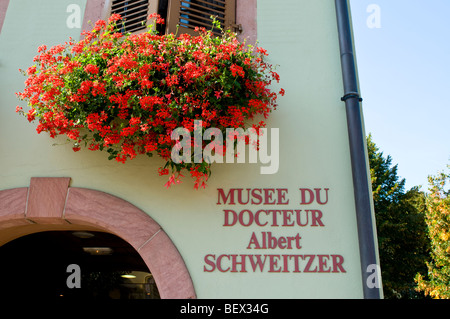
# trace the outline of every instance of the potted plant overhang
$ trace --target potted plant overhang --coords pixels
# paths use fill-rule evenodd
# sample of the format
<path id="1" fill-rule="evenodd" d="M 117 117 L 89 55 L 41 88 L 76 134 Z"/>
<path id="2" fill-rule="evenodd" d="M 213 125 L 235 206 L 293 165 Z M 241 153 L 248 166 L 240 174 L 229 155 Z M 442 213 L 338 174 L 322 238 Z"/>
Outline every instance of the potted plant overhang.
<path id="1" fill-rule="evenodd" d="M 37 133 L 48 132 L 52 138 L 63 134 L 73 145 L 73 151 L 79 151 L 83 146 L 90 150 L 106 151 L 111 159 L 124 163 L 140 154 L 157 155 L 166 160 L 166 165 L 159 168 L 159 175 L 170 175 L 166 187 L 179 182 L 184 169 L 195 179 L 194 188 L 204 187 L 211 172 L 211 164 L 207 160 L 178 162 L 172 159 L 171 152 L 176 142 L 171 137 L 173 130 L 181 127 L 193 133 L 195 121 L 201 121 L 203 130 L 213 127 L 225 132 L 226 128 L 253 128 L 257 131 L 266 125 L 264 121 L 277 105 L 277 96 L 285 94 L 283 89 L 277 92 L 271 90 L 272 81 L 279 81 L 279 76 L 265 60 L 266 50 L 239 42 L 235 33 L 223 30 L 217 21 L 213 20 L 214 28 L 222 29 L 222 36 L 215 36 L 210 30 L 198 29 L 198 35 L 157 34 L 152 25 L 146 32 L 138 34 L 122 34 L 117 28 L 122 18 L 115 13 L 107 21 L 99 20 L 90 32 L 83 32 L 83 39 L 75 43 L 71 38 L 68 42 L 47 49 L 45 45 L 39 47 L 33 65 L 23 72 L 26 78 L 24 91 L 16 93 L 18 98 L 27 102 L 28 111 L 17 105 L 16 111 L 24 116 L 31 122 L 38 120 Z M 157 23 L 164 23 L 158 15 L 151 15 Z M 260 115 L 263 121 L 251 123 Z"/>

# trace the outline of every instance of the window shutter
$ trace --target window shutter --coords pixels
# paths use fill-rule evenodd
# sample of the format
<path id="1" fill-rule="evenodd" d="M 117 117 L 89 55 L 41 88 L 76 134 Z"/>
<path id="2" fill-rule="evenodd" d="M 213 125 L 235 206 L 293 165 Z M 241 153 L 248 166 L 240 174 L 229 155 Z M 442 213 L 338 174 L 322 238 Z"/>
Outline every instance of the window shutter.
<path id="1" fill-rule="evenodd" d="M 214 16 L 220 23 L 223 29 L 229 28 L 236 29 L 235 20 L 235 0 L 170 0 L 168 11 L 167 32 L 170 33 L 176 33 L 178 24 L 178 35 L 185 33 L 195 34 L 194 29 L 197 27 L 204 27 L 208 30 L 212 30 L 212 21 L 211 16 Z M 213 30 L 214 33 L 219 34 L 220 30 Z"/>
<path id="2" fill-rule="evenodd" d="M 134 32 L 146 29 L 147 25 L 148 12 L 149 2 L 148 0 L 112 0 L 110 14 L 120 14 L 122 18 L 121 23 L 118 23 L 118 27 L 122 33 Z"/>

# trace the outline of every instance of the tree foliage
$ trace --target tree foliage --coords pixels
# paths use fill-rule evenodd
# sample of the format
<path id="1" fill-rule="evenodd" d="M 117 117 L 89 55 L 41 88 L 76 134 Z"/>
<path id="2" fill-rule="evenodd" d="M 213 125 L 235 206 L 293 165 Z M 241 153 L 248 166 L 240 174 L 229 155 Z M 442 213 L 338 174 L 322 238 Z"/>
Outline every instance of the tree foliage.
<path id="1" fill-rule="evenodd" d="M 446 173 L 442 172 L 436 176 L 429 176 L 429 193 L 427 197 L 426 223 L 428 231 L 428 235 L 431 242 L 431 261 L 427 263 L 428 273 L 427 277 L 418 272 L 416 279 L 418 285 L 417 290 L 422 291 L 428 296 L 438 299 L 450 299 L 450 190 L 444 188 L 450 180 L 450 173 Z"/>
<path id="2" fill-rule="evenodd" d="M 393 165 L 391 156 L 384 157 L 383 153 L 378 149 L 370 134 L 367 139 L 368 152 L 374 205 L 377 227 L 377 232 L 384 293 L 385 298 L 416 298 L 421 296 L 415 290 L 414 276 L 420 270 L 426 269 L 426 264 L 428 244 L 426 233 L 426 226 L 424 218 L 425 204 L 425 196 L 416 186 L 405 192 L 405 179 L 400 179 L 397 173 L 397 165 Z"/>

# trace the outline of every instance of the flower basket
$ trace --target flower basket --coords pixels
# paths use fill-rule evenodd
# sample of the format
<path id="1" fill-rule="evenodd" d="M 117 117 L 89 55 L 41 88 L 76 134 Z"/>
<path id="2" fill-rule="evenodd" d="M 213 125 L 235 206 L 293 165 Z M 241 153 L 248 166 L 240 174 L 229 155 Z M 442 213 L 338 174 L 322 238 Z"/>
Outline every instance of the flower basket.
<path id="1" fill-rule="evenodd" d="M 27 101 L 29 109 L 25 111 L 20 105 L 15 110 L 31 121 L 38 120 L 37 133 L 48 132 L 52 138 L 64 134 L 73 145 L 73 150 L 78 151 L 83 147 L 95 151 L 106 151 L 111 159 L 124 163 L 140 154 L 157 155 L 166 160 L 166 165 L 158 169 L 159 175 L 170 175 L 166 187 L 180 182 L 181 173 L 185 170 L 195 179 L 194 188 L 204 187 L 211 172 L 211 163 L 205 160 L 179 163 L 173 160 L 171 154 L 176 141 L 171 138 L 173 130 L 181 127 L 193 133 L 195 121 L 201 121 L 203 130 L 213 127 L 225 132 L 226 128 L 260 128 L 265 126 L 264 121 L 252 123 L 258 115 L 267 118 L 270 112 L 276 108 L 278 95 L 285 94 L 283 90 L 274 93 L 270 88 L 272 81 L 279 81 L 279 76 L 264 59 L 267 54 L 266 50 L 239 43 L 234 32 L 222 31 L 222 36 L 214 36 L 211 31 L 200 29 L 197 36 L 183 34 L 177 37 L 173 34 L 158 35 L 151 25 L 146 33 L 134 34 L 123 34 L 117 31 L 121 16 L 115 14 L 107 21 L 99 20 L 91 32 L 83 32 L 84 38 L 77 43 L 72 40 L 48 49 L 44 45 L 38 48 L 38 54 L 34 59 L 35 64 L 22 73 L 27 77 L 24 90 L 16 94 L 19 99 Z M 157 16 L 153 16 L 158 24 L 163 21 Z M 214 21 L 215 28 L 221 27 Z"/>

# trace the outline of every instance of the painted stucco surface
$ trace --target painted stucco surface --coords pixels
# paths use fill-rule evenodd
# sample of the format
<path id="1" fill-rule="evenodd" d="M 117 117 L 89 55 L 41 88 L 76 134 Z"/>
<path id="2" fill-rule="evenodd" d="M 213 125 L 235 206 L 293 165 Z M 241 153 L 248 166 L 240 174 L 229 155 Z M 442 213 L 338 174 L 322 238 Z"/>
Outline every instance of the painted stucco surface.
<path id="1" fill-rule="evenodd" d="M 158 176 L 157 169 L 163 162 L 157 158 L 139 157 L 124 164 L 107 160 L 107 153 L 84 150 L 74 153 L 71 145 L 60 139 L 53 140 L 47 135 L 36 133 L 34 126 L 15 113 L 15 106 L 26 106 L 16 98 L 15 93 L 23 89 L 24 77 L 17 71 L 31 65 L 38 46 L 42 44 L 49 46 L 65 42 L 70 36 L 78 39 L 81 29 L 67 27 L 67 6 L 76 2 L 84 13 L 85 0 L 48 0 L 42 1 L 12 0 L 9 6 L 0 37 L 0 190 L 28 186 L 31 177 L 71 177 L 71 186 L 100 190 L 128 201 L 150 215 L 165 231 L 182 255 L 193 281 L 198 298 L 362 298 L 361 279 L 350 160 L 344 103 L 340 101 L 342 94 L 342 83 L 334 1 L 288 0 L 257 0 L 257 34 L 260 46 L 268 50 L 270 61 L 277 65 L 281 80 L 279 87 L 286 89 L 286 95 L 280 98 L 280 105 L 268 121 L 268 128 L 280 128 L 280 161 L 278 173 L 270 175 L 260 175 L 260 164 L 214 164 L 207 189 L 194 190 L 192 181 L 186 176 L 183 183 L 169 189 L 163 188 L 167 178 Z M 209 254 L 277 254 L 326 255 L 337 254 L 343 256 L 345 273 L 269 272 L 267 265 L 264 271 L 253 271 L 247 261 L 247 272 L 204 272 L 204 257 Z M 316 209 L 322 212 L 323 227 L 273 226 L 224 226 L 224 209 L 256 211 L 260 209 Z M 218 205 L 218 189 L 228 190 L 234 188 L 285 188 L 290 203 L 281 207 L 274 205 Z M 259 236 L 263 232 L 271 232 L 276 236 L 301 236 L 301 249 L 247 249 L 253 231 Z M 324 205 L 316 204 L 300 205 L 300 188 L 328 188 L 328 202 Z"/>

